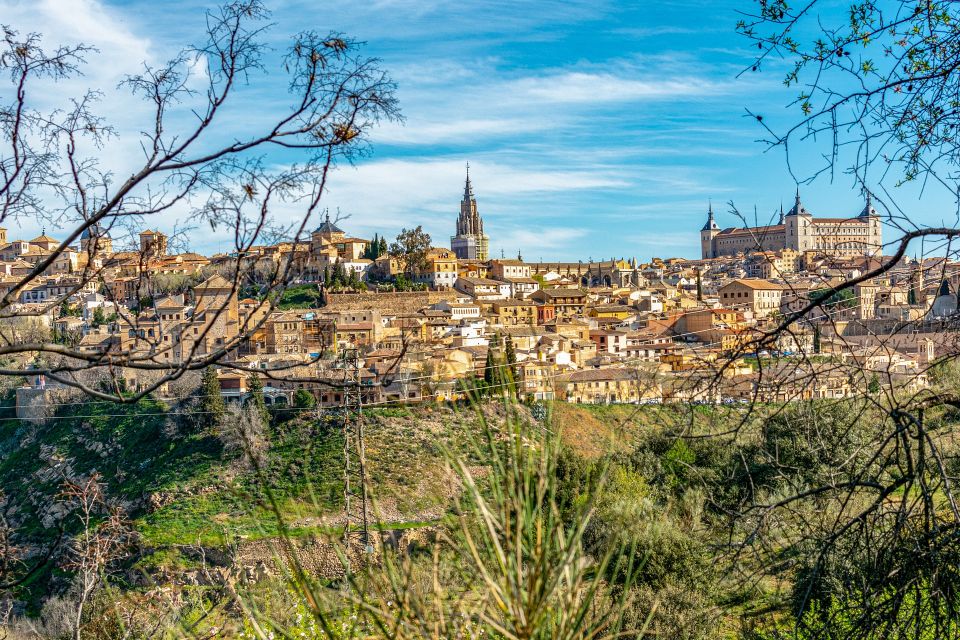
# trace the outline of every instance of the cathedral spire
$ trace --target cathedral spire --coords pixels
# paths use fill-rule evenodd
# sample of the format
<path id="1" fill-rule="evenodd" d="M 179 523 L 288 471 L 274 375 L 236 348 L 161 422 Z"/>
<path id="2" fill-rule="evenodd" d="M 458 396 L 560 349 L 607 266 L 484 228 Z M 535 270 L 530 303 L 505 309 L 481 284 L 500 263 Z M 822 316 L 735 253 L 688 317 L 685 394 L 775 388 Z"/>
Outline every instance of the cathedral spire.
<path id="1" fill-rule="evenodd" d="M 474 199 L 474 195 L 470 178 L 469 173 L 469 161 L 466 164 L 466 176 L 464 194 L 464 202 L 469 202 Z"/>

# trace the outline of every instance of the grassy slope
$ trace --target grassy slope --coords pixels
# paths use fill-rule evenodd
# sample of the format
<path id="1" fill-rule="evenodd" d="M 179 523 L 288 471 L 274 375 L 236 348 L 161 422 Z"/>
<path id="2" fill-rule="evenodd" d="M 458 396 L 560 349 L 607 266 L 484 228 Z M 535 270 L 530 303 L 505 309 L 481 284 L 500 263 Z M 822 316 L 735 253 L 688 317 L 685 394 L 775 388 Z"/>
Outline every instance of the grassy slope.
<path id="1" fill-rule="evenodd" d="M 259 471 L 241 463 L 244 470 L 213 489 L 183 497 L 141 518 L 138 525 L 146 543 L 152 545 L 196 544 L 219 545 L 235 538 L 252 539 L 278 535 L 278 522 L 268 507 L 270 495 L 274 498 L 295 536 L 305 534 L 315 529 L 337 528 L 336 516 L 342 508 L 342 420 L 332 413 L 319 423 L 303 418 L 292 420 L 275 428 L 266 462 Z M 383 519 L 400 525 L 422 519 L 424 512 L 436 512 L 445 505 L 448 489 L 444 474 L 442 449 L 446 446 L 463 449 L 464 432 L 460 424 L 461 420 L 476 421 L 474 416 L 456 416 L 447 410 L 426 408 L 410 411 L 403 409 L 381 409 L 366 412 L 366 452 L 371 487 L 376 487 L 376 495 Z"/>
<path id="2" fill-rule="evenodd" d="M 10 520 L 22 542 L 43 550 L 57 537 L 57 527 L 44 527 L 42 517 L 57 501 L 65 477 L 79 477 L 98 472 L 107 486 L 109 495 L 135 513 L 143 508 L 143 497 L 156 491 L 206 484 L 214 478 L 223 450 L 218 440 L 206 434 L 188 434 L 171 439 L 164 435 L 166 406 L 156 401 L 144 400 L 134 405 L 117 405 L 109 403 L 91 403 L 65 406 L 55 418 L 42 425 L 33 425 L 9 417 L 0 422 L 0 488 L 8 499 Z M 25 586 L 27 598 L 42 594 L 55 570 L 49 565 Z M 68 535 L 75 527 L 75 521 L 68 517 L 63 524 Z"/>
<path id="3" fill-rule="evenodd" d="M 21 508 L 20 530 L 36 541 L 51 540 L 56 531 L 42 527 L 39 515 L 59 490 L 61 476 L 48 470 L 50 460 L 66 461 L 73 476 L 101 472 L 112 496 L 126 503 L 148 553 L 141 566 L 175 567 L 184 561 L 175 550 L 180 545 L 222 546 L 238 539 L 248 540 L 278 535 L 278 522 L 267 506 L 272 495 L 295 536 L 339 529 L 342 504 L 342 419 L 334 413 L 316 422 L 309 413 L 273 427 L 269 436 L 270 447 L 262 468 L 258 471 L 236 455 L 227 454 L 212 429 L 170 425 L 164 404 L 146 399 L 133 406 L 93 403 L 68 407 L 46 425 L 32 426 L 8 419 L 0 423 L 0 486 Z M 442 518 L 456 489 L 446 471 L 445 451 L 471 459 L 475 448 L 471 439 L 481 433 L 483 421 L 498 421 L 502 409 L 491 403 L 480 412 L 442 407 L 384 408 L 365 412 L 366 450 L 370 480 L 382 519 L 398 528 Z M 706 407 L 678 415 L 655 407 L 557 405 L 552 405 L 553 419 L 570 447 L 590 459 L 621 448 L 627 450 L 651 425 L 693 421 L 707 425 L 714 417 Z M 163 507 L 148 509 L 149 494 L 164 495 Z M 50 576 L 47 572 L 31 588 L 38 596 Z"/>
<path id="4" fill-rule="evenodd" d="M 302 417 L 277 426 L 270 435 L 271 447 L 260 472 L 228 455 L 211 430 L 183 426 L 165 429 L 167 406 L 148 398 L 132 406 L 94 402 L 68 407 L 45 425 L 32 426 L 10 418 L 0 421 L 0 486 L 22 511 L 20 530 L 40 538 L 55 535 L 40 524 L 41 509 L 58 493 L 63 472 L 45 471 L 54 459 L 66 461 L 73 476 L 84 476 L 96 471 L 102 475 L 112 496 L 127 503 L 146 546 L 186 544 L 222 544 L 235 536 L 249 538 L 277 535 L 277 523 L 265 506 L 268 486 L 289 522 L 313 528 L 342 506 L 342 420 L 332 413 L 319 423 Z M 484 417 L 472 410 L 455 411 L 441 407 L 422 407 L 414 409 L 383 408 L 366 412 L 366 450 L 370 481 L 387 520 L 404 522 L 403 515 L 434 511 L 446 504 L 451 490 L 444 468 L 444 450 L 471 457 L 471 435 L 479 434 Z M 657 408 L 575 406 L 559 403 L 553 406 L 554 418 L 567 442 L 578 452 L 592 458 L 630 442 L 643 429 L 639 425 L 660 420 L 662 412 Z M 168 495 L 165 506 L 147 513 L 145 498 L 158 492 Z M 487 417 L 496 416 L 497 406 L 490 406 Z"/>

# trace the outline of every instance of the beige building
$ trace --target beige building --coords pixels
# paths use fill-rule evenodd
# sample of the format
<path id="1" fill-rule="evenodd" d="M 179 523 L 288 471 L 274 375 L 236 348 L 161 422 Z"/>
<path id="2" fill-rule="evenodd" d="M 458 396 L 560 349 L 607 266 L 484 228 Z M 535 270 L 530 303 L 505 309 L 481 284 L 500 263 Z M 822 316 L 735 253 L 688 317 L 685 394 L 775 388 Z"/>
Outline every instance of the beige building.
<path id="1" fill-rule="evenodd" d="M 458 277 L 457 257 L 452 250 L 441 248 L 432 248 L 427 252 L 425 269 L 417 273 L 416 280 L 437 289 L 448 289 L 453 287 Z"/>
<path id="2" fill-rule="evenodd" d="M 497 322 L 505 326 L 528 326 L 536 324 L 537 314 L 537 310 L 536 305 L 531 302 L 522 300 L 508 300 L 506 301 L 497 301 L 492 304 L 492 314 Z"/>
<path id="3" fill-rule="evenodd" d="M 369 246 L 369 241 L 365 239 L 350 237 L 331 220 L 328 210 L 323 221 L 311 234 L 309 248 L 309 260 L 314 271 L 318 272 L 333 265 L 339 261 L 354 262 L 363 258 Z"/>
<path id="4" fill-rule="evenodd" d="M 605 368 L 580 370 L 560 379 L 565 383 L 567 401 L 575 403 L 600 404 L 637 403 L 648 401 L 659 401 L 662 395 L 660 386 L 653 375 L 646 371 L 621 368 Z"/>
<path id="5" fill-rule="evenodd" d="M 584 314 L 587 301 L 587 296 L 585 292 L 579 289 L 557 289 L 540 290 L 531 295 L 530 299 L 539 304 L 552 306 L 555 310 L 556 317 L 567 319 Z"/>
<path id="6" fill-rule="evenodd" d="M 718 291 L 721 304 L 726 308 L 742 312 L 747 311 L 752 312 L 755 318 L 764 318 L 772 314 L 780 312 L 783 285 L 760 279 L 737 279 L 723 286 Z"/>
<path id="7" fill-rule="evenodd" d="M 711 205 L 708 210 L 708 220 L 700 232 L 702 258 L 706 259 L 765 251 L 776 252 L 788 249 L 801 253 L 809 252 L 838 257 L 867 256 L 878 255 L 882 247 L 882 232 L 880 218 L 873 206 L 869 193 L 863 210 L 858 216 L 847 218 L 832 218 L 814 217 L 802 204 L 798 190 L 793 208 L 786 215 L 781 211 L 780 221 L 774 225 L 751 227 L 733 227 L 722 229 L 716 224 Z"/>
<path id="8" fill-rule="evenodd" d="M 489 271 L 490 277 L 498 279 L 527 278 L 531 278 L 531 266 L 518 259 L 494 259 L 489 261 Z"/>

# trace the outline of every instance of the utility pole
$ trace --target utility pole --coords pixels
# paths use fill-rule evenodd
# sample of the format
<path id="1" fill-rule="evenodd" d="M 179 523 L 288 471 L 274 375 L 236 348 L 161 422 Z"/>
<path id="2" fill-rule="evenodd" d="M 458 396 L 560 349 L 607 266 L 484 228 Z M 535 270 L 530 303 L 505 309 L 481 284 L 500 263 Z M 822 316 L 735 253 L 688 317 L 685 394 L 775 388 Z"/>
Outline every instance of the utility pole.
<path id="1" fill-rule="evenodd" d="M 343 382 L 342 410 L 344 503 L 345 518 L 343 540 L 347 551 L 348 563 L 350 542 L 354 527 L 359 525 L 360 540 L 366 553 L 372 552 L 369 535 L 368 492 L 364 443 L 362 382 L 359 352 L 356 348 L 343 349 L 340 362 Z M 354 504 L 354 498 L 359 498 L 359 505 Z M 359 513 L 354 513 L 355 506 L 359 507 Z M 359 486 L 359 495 L 356 493 Z"/>

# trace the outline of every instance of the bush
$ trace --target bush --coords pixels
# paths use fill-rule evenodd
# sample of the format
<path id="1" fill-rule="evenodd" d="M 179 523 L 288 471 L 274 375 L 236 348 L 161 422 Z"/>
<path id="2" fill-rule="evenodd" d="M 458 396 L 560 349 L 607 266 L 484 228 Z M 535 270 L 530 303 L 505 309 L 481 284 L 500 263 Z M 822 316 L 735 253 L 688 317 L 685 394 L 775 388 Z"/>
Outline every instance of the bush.
<path id="1" fill-rule="evenodd" d="M 315 396 L 305 389 L 299 389 L 294 393 L 293 403 L 295 408 L 302 410 L 308 410 L 314 408 L 316 405 L 316 400 Z"/>

